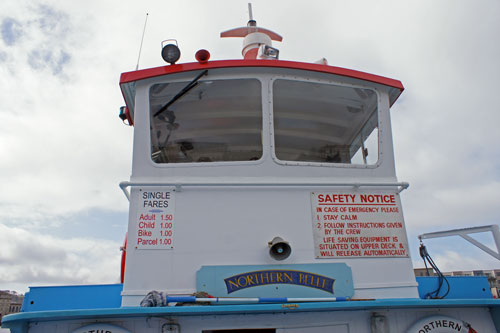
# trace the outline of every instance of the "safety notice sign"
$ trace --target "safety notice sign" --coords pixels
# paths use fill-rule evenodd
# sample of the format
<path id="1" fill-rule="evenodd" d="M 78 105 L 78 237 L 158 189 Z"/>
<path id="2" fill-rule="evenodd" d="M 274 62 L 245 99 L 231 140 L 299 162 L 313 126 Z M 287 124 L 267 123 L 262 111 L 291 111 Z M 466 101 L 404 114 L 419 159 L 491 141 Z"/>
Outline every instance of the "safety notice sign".
<path id="1" fill-rule="evenodd" d="M 173 249 L 174 245 L 174 234 L 175 216 L 174 212 L 175 194 L 175 190 L 162 188 L 160 189 L 154 189 L 140 188 L 137 192 L 138 198 L 137 202 L 139 207 L 137 213 L 136 222 L 137 230 L 135 247 L 138 249 Z"/>
<path id="2" fill-rule="evenodd" d="M 400 200 L 398 194 L 391 192 L 369 192 L 354 191 L 350 192 L 311 192 L 313 230 L 315 253 L 316 258 L 375 257 L 409 257 L 408 245 Z"/>

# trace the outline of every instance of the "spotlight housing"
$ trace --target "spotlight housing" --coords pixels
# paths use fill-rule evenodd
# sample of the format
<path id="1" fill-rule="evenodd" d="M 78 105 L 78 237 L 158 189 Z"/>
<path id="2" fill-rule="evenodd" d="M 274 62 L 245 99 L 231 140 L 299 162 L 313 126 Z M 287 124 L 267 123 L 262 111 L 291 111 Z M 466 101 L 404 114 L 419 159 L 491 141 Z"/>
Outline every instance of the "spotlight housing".
<path id="1" fill-rule="evenodd" d="M 279 50 L 269 45 L 262 45 L 259 47 L 258 54 L 258 58 L 263 59 L 279 60 Z"/>
<path id="2" fill-rule="evenodd" d="M 179 60 L 181 53 L 176 40 L 166 40 L 162 42 L 162 51 L 161 53 L 163 60 L 172 65 Z M 170 41 L 175 41 L 175 45 L 171 43 L 164 45 L 164 43 Z"/>

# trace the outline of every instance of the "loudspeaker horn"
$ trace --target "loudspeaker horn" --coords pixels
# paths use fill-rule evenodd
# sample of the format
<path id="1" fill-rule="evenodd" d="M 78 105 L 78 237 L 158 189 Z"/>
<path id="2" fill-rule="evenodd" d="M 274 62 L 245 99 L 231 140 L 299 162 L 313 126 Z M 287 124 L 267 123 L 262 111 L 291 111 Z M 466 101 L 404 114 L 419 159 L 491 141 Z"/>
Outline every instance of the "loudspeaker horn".
<path id="1" fill-rule="evenodd" d="M 272 241 L 268 242 L 269 249 L 270 247 L 269 253 L 272 258 L 276 260 L 283 260 L 289 257 L 291 253 L 291 248 L 288 242 L 284 240 L 280 237 L 274 237 Z"/>

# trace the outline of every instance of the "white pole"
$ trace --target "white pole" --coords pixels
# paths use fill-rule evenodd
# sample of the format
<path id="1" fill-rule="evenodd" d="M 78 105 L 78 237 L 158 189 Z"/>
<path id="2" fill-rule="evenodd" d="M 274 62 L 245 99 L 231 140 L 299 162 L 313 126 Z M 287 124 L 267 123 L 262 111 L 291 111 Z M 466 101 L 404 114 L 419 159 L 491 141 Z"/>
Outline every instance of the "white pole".
<path id="1" fill-rule="evenodd" d="M 249 20 L 251 21 L 253 20 L 252 5 L 251 3 L 248 3 L 249 16 Z"/>

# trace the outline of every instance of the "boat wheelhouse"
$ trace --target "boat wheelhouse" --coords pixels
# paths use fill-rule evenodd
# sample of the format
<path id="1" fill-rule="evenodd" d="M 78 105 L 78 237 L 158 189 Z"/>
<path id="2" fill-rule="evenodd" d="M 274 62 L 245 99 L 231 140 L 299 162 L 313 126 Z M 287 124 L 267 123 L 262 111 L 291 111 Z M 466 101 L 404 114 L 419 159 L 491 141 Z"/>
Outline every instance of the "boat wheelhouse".
<path id="1" fill-rule="evenodd" d="M 22 313 L 6 317 L 4 323 L 15 332 L 76 332 L 219 332 L 225 331 L 260 332 L 471 332 L 493 332 L 500 327 L 499 301 L 491 299 L 485 279 L 455 279 L 446 299 L 437 290 L 436 299 L 426 299 L 440 281 L 436 278 L 415 280 L 399 194 L 409 186 L 396 178 L 390 116 L 390 109 L 403 91 L 403 85 L 397 80 L 320 63 L 307 63 L 279 60 L 279 51 L 271 45 L 271 40 L 280 41 L 282 36 L 261 27 L 251 18 L 247 26 L 223 32 L 221 37 L 244 37 L 243 60 L 210 61 L 208 50 L 199 50 L 194 63 L 176 64 L 177 49 L 171 43 L 164 47 L 163 56 L 171 65 L 122 73 L 120 84 L 126 105 L 120 116 L 134 127 L 132 178 L 120 185 L 130 202 L 128 232 L 123 263 L 123 284 L 99 286 L 33 287 L 26 296 Z"/>
<path id="2" fill-rule="evenodd" d="M 203 265 L 272 265 L 277 263 L 268 253 L 268 243 L 276 236 L 288 241 L 293 253 L 279 264 L 345 263 L 352 269 L 359 297 L 365 298 L 417 296 L 417 287 L 411 266 L 398 195 L 408 184 L 396 182 L 389 114 L 389 108 L 403 89 L 399 81 L 323 65 L 273 60 L 232 60 L 172 66 L 123 74 L 121 86 L 128 104 L 135 131 L 132 181 L 122 183 L 123 188 L 130 187 L 131 206 L 124 290 L 124 305 L 133 305 L 150 290 L 165 290 L 176 295 L 196 292 L 195 274 Z M 389 228 L 382 220 L 376 233 L 371 232 L 372 214 L 366 212 L 366 207 L 380 208 L 394 207 L 390 220 L 397 228 Z M 163 210 L 154 228 L 141 228 L 141 219 L 157 209 Z M 173 215 L 167 238 L 162 239 L 161 220 L 163 215 Z M 399 237 L 398 241 L 377 242 L 370 240 L 379 237 Z M 195 78 L 196 86 L 172 102 Z M 150 260 L 168 262 L 150 269 Z M 170 207 L 162 206 L 162 201 L 168 194 Z M 350 208 L 346 214 L 333 213 L 340 208 Z M 359 200 L 365 196 L 371 197 L 366 206 Z M 314 211 L 327 202 L 323 213 Z M 374 280 L 375 269 L 381 276 Z M 335 206 L 346 203 L 353 206 Z"/>

